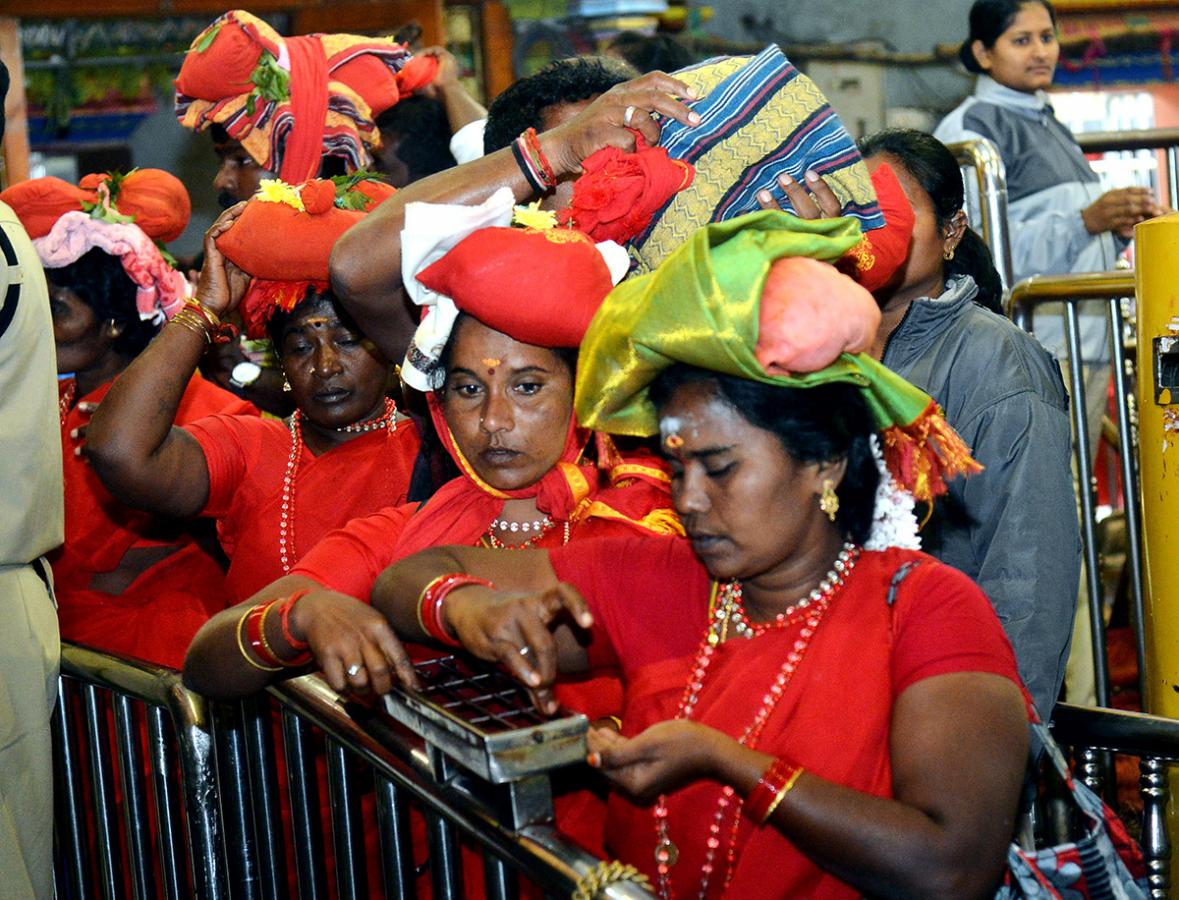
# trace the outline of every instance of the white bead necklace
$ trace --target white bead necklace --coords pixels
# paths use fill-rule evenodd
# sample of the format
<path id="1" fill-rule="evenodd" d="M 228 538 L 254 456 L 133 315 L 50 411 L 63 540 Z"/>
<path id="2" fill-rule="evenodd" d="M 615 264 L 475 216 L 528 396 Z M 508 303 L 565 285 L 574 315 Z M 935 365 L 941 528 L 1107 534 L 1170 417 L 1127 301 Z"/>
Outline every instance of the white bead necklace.
<path id="1" fill-rule="evenodd" d="M 539 532 L 545 531 L 552 526 L 553 522 L 550 516 L 546 515 L 542 519 L 529 522 L 512 522 L 502 519 L 493 520 L 489 528 L 496 530 L 527 534 L 534 531 Z"/>

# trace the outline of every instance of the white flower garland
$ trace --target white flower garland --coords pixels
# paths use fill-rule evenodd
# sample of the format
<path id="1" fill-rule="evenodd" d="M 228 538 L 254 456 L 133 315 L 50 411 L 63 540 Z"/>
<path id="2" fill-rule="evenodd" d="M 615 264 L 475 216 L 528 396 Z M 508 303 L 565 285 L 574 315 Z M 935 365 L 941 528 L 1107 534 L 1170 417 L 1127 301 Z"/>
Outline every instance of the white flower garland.
<path id="1" fill-rule="evenodd" d="M 878 436 L 873 434 L 870 438 L 873 456 L 881 476 L 876 493 L 872 527 L 869 537 L 863 547 L 867 550 L 882 550 L 892 547 L 920 550 L 921 546 L 913 496 L 894 480 L 886 465 Z"/>

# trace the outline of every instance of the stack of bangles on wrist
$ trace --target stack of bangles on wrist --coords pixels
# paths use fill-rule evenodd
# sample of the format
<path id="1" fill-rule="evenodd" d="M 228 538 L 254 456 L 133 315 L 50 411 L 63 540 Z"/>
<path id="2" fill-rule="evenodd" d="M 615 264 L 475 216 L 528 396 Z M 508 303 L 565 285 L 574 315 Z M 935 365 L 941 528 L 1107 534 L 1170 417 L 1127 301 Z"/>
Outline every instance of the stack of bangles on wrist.
<path id="1" fill-rule="evenodd" d="M 536 193 L 544 193 L 555 188 L 557 181 L 551 165 L 541 149 L 535 128 L 529 128 L 518 137 L 512 144 L 513 153 L 517 163 L 531 186 Z"/>
<path id="2" fill-rule="evenodd" d="M 418 621 L 424 633 L 443 644 L 458 648 L 462 644 L 446 629 L 442 615 L 443 603 L 450 592 L 459 587 L 470 585 L 477 585 L 494 588 L 491 581 L 461 573 L 440 575 L 428 583 L 421 593 L 417 610 Z"/>
<path id="3" fill-rule="evenodd" d="M 793 788 L 804 769 L 779 757 L 765 771 L 746 799 L 744 809 L 749 818 L 759 825 L 763 824 L 770 819 L 783 799 Z"/>
<path id="4" fill-rule="evenodd" d="M 296 639 L 290 628 L 289 617 L 295 603 L 310 591 L 304 588 L 285 598 L 280 598 L 251 607 L 239 619 L 236 631 L 239 650 L 249 664 L 264 671 L 274 671 L 301 666 L 313 661 L 308 642 Z M 289 646 L 298 652 L 296 656 L 284 659 L 275 653 L 266 637 L 266 619 L 272 608 L 277 605 L 282 636 Z"/>
<path id="5" fill-rule="evenodd" d="M 236 329 L 230 324 L 221 322 L 217 314 L 195 297 L 186 300 L 182 309 L 175 314 L 171 321 L 199 334 L 210 344 L 215 343 L 222 344 L 227 343 L 237 335 Z"/>

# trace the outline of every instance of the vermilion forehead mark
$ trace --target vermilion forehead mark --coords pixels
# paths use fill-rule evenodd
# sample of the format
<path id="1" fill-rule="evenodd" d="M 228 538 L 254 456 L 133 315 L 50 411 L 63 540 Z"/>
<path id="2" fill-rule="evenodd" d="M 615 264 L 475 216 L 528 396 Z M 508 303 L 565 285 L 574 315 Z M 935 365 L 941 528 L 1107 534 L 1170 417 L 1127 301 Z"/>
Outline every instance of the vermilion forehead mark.
<path id="1" fill-rule="evenodd" d="M 487 372 L 488 376 L 493 376 L 496 368 L 502 364 L 502 360 L 498 358 L 484 358 L 480 361 L 487 367 Z"/>
<path id="2" fill-rule="evenodd" d="M 328 325 L 330 321 L 327 317 L 308 317 L 302 321 L 303 326 L 308 326 L 316 328 L 324 327 Z"/>

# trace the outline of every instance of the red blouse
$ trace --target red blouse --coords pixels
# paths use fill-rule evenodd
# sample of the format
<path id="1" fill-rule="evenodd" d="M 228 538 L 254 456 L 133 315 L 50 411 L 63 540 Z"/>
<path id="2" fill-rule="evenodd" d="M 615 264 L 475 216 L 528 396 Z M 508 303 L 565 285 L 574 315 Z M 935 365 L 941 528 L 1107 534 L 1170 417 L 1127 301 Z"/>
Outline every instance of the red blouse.
<path id="1" fill-rule="evenodd" d="M 786 757 L 822 778 L 877 796 L 891 797 L 889 742 L 892 709 L 899 694 L 916 681 L 951 672 L 990 672 L 1020 683 L 1010 645 L 986 597 L 967 576 L 919 552 L 894 550 L 864 553 L 817 628 L 794 675 L 761 734 L 756 750 Z M 590 655 L 600 663 L 614 660 L 622 671 L 625 695 L 622 718 L 624 735 L 635 735 L 657 722 L 674 718 L 707 627 L 712 582 L 688 545 L 681 541 L 628 539 L 574 544 L 549 552 L 556 574 L 582 592 L 596 617 Z M 733 638 L 717 647 L 691 718 L 738 738 L 751 723 L 798 636 L 799 625 L 746 640 Z M 744 816 L 739 820 L 736 863 L 727 897 L 767 900 L 802 897 L 855 898 L 860 893 L 814 864 L 773 827 L 754 828 Z M 669 836 L 679 849 L 679 860 L 670 872 L 676 896 L 698 895 L 709 827 L 721 788 L 706 781 L 690 785 L 668 796 Z M 655 830 L 651 807 L 638 807 L 616 794 L 610 800 L 606 842 L 612 853 L 646 872 L 654 879 Z M 720 896 L 727 843 L 719 848 L 707 896 Z M 892 578 L 905 563 L 918 563 L 897 587 L 891 608 L 887 601 Z M 736 809 L 730 804 L 721 833 L 727 842 Z"/>
<path id="2" fill-rule="evenodd" d="M 209 497 L 202 515 L 217 518 L 218 537 L 231 561 L 227 579 L 235 603 L 241 601 L 285 574 L 281 566 L 279 543 L 283 489 L 292 443 L 287 425 L 278 421 L 225 416 L 212 416 L 184 426 L 199 442 L 205 455 L 210 484 Z M 409 420 L 398 422 L 393 433 L 383 430 L 363 434 L 316 457 L 304 445 L 295 474 L 292 505 L 293 541 L 288 537 L 288 558 L 293 564 L 330 532 L 354 518 L 405 502 L 420 439 Z"/>
<path id="3" fill-rule="evenodd" d="M 112 380 L 79 400 L 63 417 L 62 430 L 65 497 L 65 544 L 50 556 L 54 572 L 62 638 L 178 669 L 190 640 L 206 619 L 225 606 L 225 574 L 215 546 L 212 553 L 198 542 L 201 525 L 167 519 L 129 508 L 112 497 L 83 456 L 74 455 L 85 439 L 70 436 L 74 430 L 89 424 L 91 413 L 81 411 L 80 403 L 99 403 L 113 385 Z M 196 374 L 189 382 L 178 406 L 176 421 L 181 424 L 218 413 L 258 422 L 256 408 Z M 104 590 L 113 586 L 104 576 L 115 571 L 130 551 L 168 554 L 118 591 Z M 73 381 L 59 382 L 63 395 Z"/>

